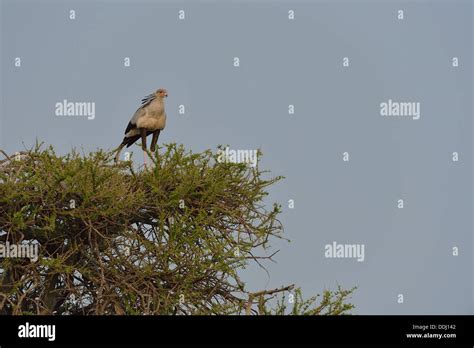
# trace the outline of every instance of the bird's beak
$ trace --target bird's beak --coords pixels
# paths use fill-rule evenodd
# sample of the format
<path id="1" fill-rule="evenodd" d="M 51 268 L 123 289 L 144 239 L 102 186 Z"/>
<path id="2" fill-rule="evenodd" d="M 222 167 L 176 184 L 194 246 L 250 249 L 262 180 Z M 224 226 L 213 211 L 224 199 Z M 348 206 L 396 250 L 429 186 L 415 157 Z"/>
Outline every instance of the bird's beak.
<path id="1" fill-rule="evenodd" d="M 163 95 L 166 97 L 168 97 L 168 94 L 166 93 Z"/>

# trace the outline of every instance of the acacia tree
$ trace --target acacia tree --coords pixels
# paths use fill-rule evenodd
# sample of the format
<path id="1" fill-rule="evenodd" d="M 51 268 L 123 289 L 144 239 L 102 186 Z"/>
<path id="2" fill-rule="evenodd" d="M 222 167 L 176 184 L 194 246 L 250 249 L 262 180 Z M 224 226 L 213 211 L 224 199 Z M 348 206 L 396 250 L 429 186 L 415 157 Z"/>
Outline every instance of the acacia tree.
<path id="1" fill-rule="evenodd" d="M 44 149 L 39 144 L 30 150 L 10 156 L 2 151 L 5 158 L 0 161 L 0 243 L 38 245 L 39 255 L 37 262 L 21 258 L 0 258 L 0 314 L 56 314 L 61 315 L 120 314 L 345 314 L 354 307 L 346 301 L 353 290 L 338 289 L 304 300 L 299 289 L 292 285 L 251 293 L 237 273 L 250 262 L 263 263 L 274 255 L 257 255 L 257 250 L 265 252 L 272 238 L 282 238 L 283 229 L 278 217 L 280 206 L 275 204 L 268 210 L 263 203 L 269 186 L 282 178 L 263 179 L 267 173 L 245 165 L 218 161 L 218 154 L 209 150 L 202 153 L 187 152 L 181 145 L 169 144 L 154 154 L 149 153 L 154 165 L 148 170 L 136 169 L 130 160 L 114 165 L 111 154 L 100 150 L 86 155 L 75 151 L 63 156 L 56 155 L 52 147 Z M 288 295 L 294 300 L 289 305 Z"/>

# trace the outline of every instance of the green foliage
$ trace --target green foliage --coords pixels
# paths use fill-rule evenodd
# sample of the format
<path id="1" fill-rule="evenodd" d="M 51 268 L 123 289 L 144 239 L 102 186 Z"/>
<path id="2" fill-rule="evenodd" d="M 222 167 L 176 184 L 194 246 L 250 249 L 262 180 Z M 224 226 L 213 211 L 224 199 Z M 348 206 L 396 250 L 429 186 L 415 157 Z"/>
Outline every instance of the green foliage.
<path id="1" fill-rule="evenodd" d="M 272 256 L 255 256 L 256 250 L 265 250 L 271 238 L 282 238 L 282 226 L 278 219 L 281 208 L 275 203 L 268 211 L 262 203 L 268 187 L 282 178 L 263 179 L 267 173 L 243 164 L 217 162 L 218 154 L 209 150 L 202 153 L 187 152 L 184 147 L 170 144 L 151 155 L 154 164 L 147 170 L 134 169 L 132 162 L 113 163 L 113 154 L 100 151 L 82 155 L 75 151 L 63 156 L 56 155 L 52 147 L 44 149 L 40 146 L 0 162 L 0 243 L 39 245 L 39 258 L 37 262 L 18 258 L 4 258 L 0 264 L 0 314 L 285 314 L 344 314 L 353 308 L 345 302 L 353 290 L 325 291 L 318 304 L 317 296 L 303 301 L 300 288 L 293 291 L 293 286 L 255 293 L 248 292 L 238 274 L 239 270 L 250 262 L 259 262 Z M 295 296 L 293 306 L 288 310 L 286 296 Z"/>
<path id="2" fill-rule="evenodd" d="M 297 288 L 294 292 L 292 301 L 286 301 L 286 297 L 284 293 L 278 303 L 277 308 L 265 313 L 266 314 L 271 314 L 282 315 L 286 314 L 299 315 L 337 315 L 346 313 L 354 308 L 353 304 L 346 303 L 345 300 L 352 294 L 355 289 L 345 290 L 340 287 L 339 286 L 337 291 L 324 290 L 323 295 L 317 295 L 305 300 L 303 298 L 302 293 L 300 288 Z M 293 303 L 289 313 L 287 310 L 288 307 L 287 302 Z M 318 297 L 322 297 L 322 299 L 318 302 Z"/>

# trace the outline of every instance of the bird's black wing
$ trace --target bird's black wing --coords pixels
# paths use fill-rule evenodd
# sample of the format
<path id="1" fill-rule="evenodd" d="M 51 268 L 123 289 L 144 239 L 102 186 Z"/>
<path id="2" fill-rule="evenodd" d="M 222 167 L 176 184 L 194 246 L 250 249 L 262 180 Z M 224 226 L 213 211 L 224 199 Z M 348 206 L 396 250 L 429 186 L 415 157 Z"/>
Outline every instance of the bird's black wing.
<path id="1" fill-rule="evenodd" d="M 136 135 L 129 137 L 125 137 L 123 143 L 124 145 L 125 143 L 127 148 L 134 144 L 140 137 L 141 139 L 141 135 Z M 146 134 L 147 136 L 152 133 L 151 131 L 147 131 Z"/>
<path id="2" fill-rule="evenodd" d="M 150 104 L 155 98 L 156 100 L 156 96 L 154 93 L 148 95 L 141 100 L 141 104 L 142 103 L 140 107 L 136 112 L 129 123 L 128 124 L 124 134 L 126 134 L 131 130 L 135 128 L 136 128 L 136 121 L 138 118 L 143 112 L 143 108 Z"/>
<path id="3" fill-rule="evenodd" d="M 131 123 L 132 122 L 129 122 L 125 131 L 125 134 L 127 134 L 131 129 L 136 128 L 136 125 Z"/>

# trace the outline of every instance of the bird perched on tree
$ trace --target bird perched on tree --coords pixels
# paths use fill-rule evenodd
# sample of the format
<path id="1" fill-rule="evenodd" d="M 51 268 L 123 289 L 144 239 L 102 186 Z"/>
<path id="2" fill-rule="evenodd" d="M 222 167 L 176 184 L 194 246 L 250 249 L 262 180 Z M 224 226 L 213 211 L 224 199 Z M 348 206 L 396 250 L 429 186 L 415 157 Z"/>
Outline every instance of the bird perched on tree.
<path id="1" fill-rule="evenodd" d="M 160 132 L 160 131 L 164 129 L 166 124 L 166 115 L 164 103 L 164 98 L 168 96 L 167 90 L 162 88 L 142 99 L 142 105 L 137 110 L 131 119 L 125 131 L 125 136 L 122 142 L 117 149 L 117 153 L 115 159 L 116 163 L 119 160 L 120 153 L 124 146 L 129 147 L 141 138 L 144 155 L 145 167 L 146 165 L 146 138 L 149 134 L 153 134 L 150 149 L 154 153 Z"/>

